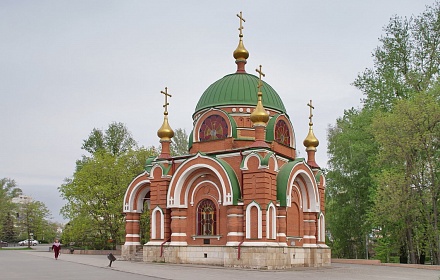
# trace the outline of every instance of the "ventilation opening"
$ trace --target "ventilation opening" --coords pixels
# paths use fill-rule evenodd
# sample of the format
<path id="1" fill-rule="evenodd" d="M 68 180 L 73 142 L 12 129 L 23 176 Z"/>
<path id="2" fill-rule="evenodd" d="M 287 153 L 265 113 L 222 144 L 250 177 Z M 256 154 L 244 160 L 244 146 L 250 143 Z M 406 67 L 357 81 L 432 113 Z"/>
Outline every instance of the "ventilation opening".
<path id="1" fill-rule="evenodd" d="M 204 253 L 204 258 L 207 258 L 207 253 Z"/>
<path id="2" fill-rule="evenodd" d="M 204 239 L 204 244 L 210 244 L 210 239 Z"/>

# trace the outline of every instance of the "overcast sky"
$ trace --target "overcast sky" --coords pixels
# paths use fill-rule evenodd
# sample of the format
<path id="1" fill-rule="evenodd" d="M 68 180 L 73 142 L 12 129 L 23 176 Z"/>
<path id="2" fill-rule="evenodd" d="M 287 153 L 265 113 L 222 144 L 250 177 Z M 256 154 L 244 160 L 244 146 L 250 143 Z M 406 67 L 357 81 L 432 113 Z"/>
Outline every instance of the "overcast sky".
<path id="1" fill-rule="evenodd" d="M 360 106 L 361 93 L 351 85 L 358 73 L 373 65 L 371 55 L 392 15 L 406 16 L 419 15 L 434 0 L 304 1 L 241 1 L 233 0 L 211 1 L 90 1 L 36 1 L 0 0 L 0 178 L 7 177 L 15 180 L 25 193 L 46 204 L 51 211 L 55 221 L 63 221 L 58 211 L 64 204 L 57 190 L 65 178 L 73 175 L 76 160 L 82 156 L 81 145 L 93 128 L 106 129 L 111 122 L 123 122 L 141 146 L 160 145 L 156 133 L 162 123 L 163 109 L 163 96 L 159 93 L 167 86 L 170 94 L 169 119 L 172 129 L 183 128 L 189 133 L 192 128 L 192 115 L 199 98 L 208 86 L 225 75 L 236 71 L 236 67 L 232 54 L 238 43 L 239 20 L 235 15 L 243 10 L 244 24 L 244 44 L 250 54 L 246 70 L 252 74 L 260 63 L 266 75 L 265 80 L 279 93 L 294 126 L 300 157 L 306 156 L 302 142 L 308 133 L 308 102 L 311 98 L 315 106 L 314 117 L 314 132 L 320 142 L 316 161 L 322 168 L 327 166 L 326 131 L 346 109 Z"/>

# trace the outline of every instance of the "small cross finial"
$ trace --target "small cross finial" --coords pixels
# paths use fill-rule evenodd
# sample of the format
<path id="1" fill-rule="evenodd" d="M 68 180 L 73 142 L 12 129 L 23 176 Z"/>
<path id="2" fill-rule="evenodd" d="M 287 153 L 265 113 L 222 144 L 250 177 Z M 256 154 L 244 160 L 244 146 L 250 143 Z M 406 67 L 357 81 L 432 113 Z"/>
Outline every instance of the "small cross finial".
<path id="1" fill-rule="evenodd" d="M 240 27 L 238 29 L 240 33 L 239 36 L 241 37 L 243 36 L 242 31 L 244 28 L 242 24 L 242 23 L 246 21 L 245 20 L 242 16 L 242 13 L 240 10 L 240 14 L 237 14 L 237 16 L 240 20 Z"/>
<path id="2" fill-rule="evenodd" d="M 163 106 L 165 109 L 164 114 L 167 114 L 168 113 L 167 109 L 169 104 L 168 101 L 168 97 L 172 97 L 172 95 L 168 94 L 167 89 L 167 87 L 165 87 L 165 91 L 161 91 L 162 95 L 163 93 L 165 97 L 165 102 Z"/>
<path id="3" fill-rule="evenodd" d="M 313 114 L 312 110 L 315 109 L 313 105 L 312 104 L 312 100 L 310 100 L 310 102 L 306 105 L 310 107 L 310 111 L 309 118 L 311 124 L 312 124 L 312 120 Z"/>
<path id="4" fill-rule="evenodd" d="M 256 71 L 258 74 L 259 72 L 259 79 L 258 86 L 257 86 L 259 91 L 260 91 L 262 86 L 263 86 L 262 81 L 262 76 L 265 77 L 265 75 L 262 71 L 262 65 L 260 65 L 258 70 L 257 68 Z"/>

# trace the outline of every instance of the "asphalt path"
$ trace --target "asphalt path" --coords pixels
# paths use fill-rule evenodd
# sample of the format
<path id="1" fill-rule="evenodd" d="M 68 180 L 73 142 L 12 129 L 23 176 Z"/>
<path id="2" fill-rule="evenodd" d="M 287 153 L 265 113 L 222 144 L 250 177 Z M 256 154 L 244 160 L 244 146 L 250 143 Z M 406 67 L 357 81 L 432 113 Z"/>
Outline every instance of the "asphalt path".
<path id="1" fill-rule="evenodd" d="M 94 280 L 125 279 L 136 280 L 140 279 L 147 280 L 191 280 L 204 279 L 217 280 L 224 279 L 281 280 L 285 279 L 330 280 L 407 280 L 440 280 L 440 271 L 436 270 L 369 265 L 335 264 L 327 268 L 298 268 L 289 270 L 275 271 L 226 268 L 213 266 L 181 265 L 157 263 L 145 263 L 122 261 L 113 262 L 112 267 L 108 267 L 109 262 L 105 255 L 92 255 L 62 254 L 58 260 L 54 259 L 53 253 L 49 251 L 49 245 L 39 245 L 30 250 L 14 250 L 6 249 L 0 250 L 0 279 L 4 280 L 25 279 L 42 280 L 51 279 Z"/>

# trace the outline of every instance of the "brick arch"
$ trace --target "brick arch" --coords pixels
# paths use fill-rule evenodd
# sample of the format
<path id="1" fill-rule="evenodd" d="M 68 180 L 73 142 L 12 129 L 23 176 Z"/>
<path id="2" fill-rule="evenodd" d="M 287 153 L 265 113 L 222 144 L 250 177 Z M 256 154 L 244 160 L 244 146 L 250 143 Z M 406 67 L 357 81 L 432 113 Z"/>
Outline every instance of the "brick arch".
<path id="1" fill-rule="evenodd" d="M 146 195 L 150 190 L 150 181 L 148 177 L 148 173 L 144 172 L 131 181 L 127 189 L 124 196 L 124 203 L 123 212 L 126 213 L 132 212 L 133 213 L 143 213 L 143 200 Z"/>
<path id="2" fill-rule="evenodd" d="M 277 235 L 276 212 L 276 208 L 273 202 L 271 201 L 268 205 L 266 212 L 266 238 L 269 239 L 276 239 Z"/>
<path id="3" fill-rule="evenodd" d="M 302 202 L 301 206 L 303 212 L 320 212 L 320 197 L 317 183 L 311 169 L 302 161 L 296 161 L 290 162 L 281 168 L 281 169 L 277 176 L 277 197 L 280 201 L 281 206 L 288 206 L 289 198 L 291 195 L 293 187 L 296 185 L 300 191 Z"/>
<path id="4" fill-rule="evenodd" d="M 254 165 L 253 161 L 257 160 L 258 164 L 258 169 L 267 168 L 273 171 L 278 172 L 279 168 L 277 159 L 275 153 L 271 152 L 267 153 L 264 157 L 258 153 L 256 152 L 251 152 L 243 158 L 241 165 L 241 169 L 243 170 L 247 170 L 251 169 L 249 167 Z"/>
<path id="5" fill-rule="evenodd" d="M 255 227 L 254 223 L 258 224 L 257 225 L 257 229 L 256 227 L 257 233 L 257 238 L 260 239 L 262 238 L 262 213 L 260 205 L 257 202 L 253 201 L 246 207 L 246 237 L 247 239 L 251 238 L 252 228 Z M 256 218 L 252 213 L 253 208 L 256 208 L 257 212 L 256 213 Z"/>
<path id="6" fill-rule="evenodd" d="M 223 205 L 233 205 L 237 203 L 240 193 L 237 177 L 230 167 L 230 171 L 225 168 L 226 163 L 221 164 L 219 159 L 215 159 L 198 153 L 196 156 L 188 160 L 179 166 L 171 180 L 169 189 L 167 193 L 167 207 L 187 208 L 190 201 L 190 194 L 189 189 L 193 184 L 197 180 L 203 176 L 209 175 L 215 177 L 217 187 L 221 196 L 219 199 Z"/>

